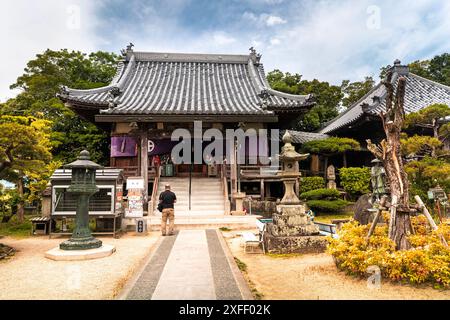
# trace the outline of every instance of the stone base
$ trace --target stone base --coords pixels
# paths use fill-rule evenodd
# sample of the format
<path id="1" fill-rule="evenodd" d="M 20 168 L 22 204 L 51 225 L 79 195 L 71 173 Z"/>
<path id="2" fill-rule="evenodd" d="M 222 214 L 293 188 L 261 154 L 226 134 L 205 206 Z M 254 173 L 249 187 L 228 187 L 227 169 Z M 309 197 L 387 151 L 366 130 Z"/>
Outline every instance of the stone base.
<path id="1" fill-rule="evenodd" d="M 311 253 L 321 253 L 325 252 L 328 242 L 325 236 L 317 235 L 319 236 L 290 236 L 284 237 L 274 236 L 267 232 L 264 236 L 265 249 L 267 253 L 281 254 L 296 253 L 304 254 Z"/>
<path id="2" fill-rule="evenodd" d="M 59 261 L 74 261 L 96 259 L 106 257 L 112 255 L 116 250 L 115 246 L 111 245 L 104 245 L 99 248 L 84 250 L 62 250 L 58 247 L 50 250 L 45 253 L 45 257 L 52 260 Z"/>
<path id="3" fill-rule="evenodd" d="M 76 250 L 74 251 L 81 250 L 85 250 L 96 249 L 102 247 L 102 241 L 91 236 L 89 237 L 77 239 L 72 238 L 68 240 L 67 240 L 60 244 L 60 249 L 63 250 L 70 250 L 68 251 Z"/>
<path id="4" fill-rule="evenodd" d="M 244 216 L 246 215 L 245 211 L 231 211 L 230 214 L 234 216 Z"/>

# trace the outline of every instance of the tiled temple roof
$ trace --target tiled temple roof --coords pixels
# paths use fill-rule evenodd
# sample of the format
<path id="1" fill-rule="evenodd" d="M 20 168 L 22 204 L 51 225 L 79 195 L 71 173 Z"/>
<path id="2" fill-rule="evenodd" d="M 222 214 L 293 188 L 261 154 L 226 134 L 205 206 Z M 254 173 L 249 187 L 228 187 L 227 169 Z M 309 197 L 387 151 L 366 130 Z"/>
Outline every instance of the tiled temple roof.
<path id="1" fill-rule="evenodd" d="M 421 77 L 410 72 L 407 66 L 401 66 L 398 60 L 392 69 L 393 75 L 392 82 L 396 88 L 398 78 L 403 75 L 406 79 L 406 87 L 404 108 L 406 113 L 416 112 L 432 104 L 438 103 L 450 105 L 450 87 L 438 83 Z M 351 125 L 360 119 L 365 115 L 378 115 L 381 111 L 385 111 L 385 106 L 386 91 L 385 87 L 381 82 L 371 90 L 371 91 L 341 114 L 337 117 L 326 124 L 319 132 L 329 134 Z"/>
<path id="2" fill-rule="evenodd" d="M 295 144 L 303 144 L 312 141 L 321 140 L 329 138 L 330 136 L 326 134 L 317 133 L 313 132 L 306 132 L 302 131 L 288 130 L 292 138 L 292 142 Z M 284 136 L 285 132 L 285 130 L 281 130 L 283 131 L 280 131 L 280 141 L 282 141 L 282 137 Z"/>
<path id="3" fill-rule="evenodd" d="M 313 105 L 312 95 L 292 95 L 276 91 L 270 88 L 265 77 L 263 66 L 259 61 L 261 57 L 252 49 L 249 55 L 188 54 L 174 53 L 133 52 L 129 46 L 128 50 L 123 52 L 125 59 L 119 66 L 117 73 L 110 85 L 92 90 L 79 90 L 64 88 L 59 96 L 62 100 L 78 107 L 99 109 L 101 114 L 119 115 L 162 114 L 189 114 L 206 115 L 213 114 L 236 115 L 270 115 L 277 111 L 307 109 Z"/>

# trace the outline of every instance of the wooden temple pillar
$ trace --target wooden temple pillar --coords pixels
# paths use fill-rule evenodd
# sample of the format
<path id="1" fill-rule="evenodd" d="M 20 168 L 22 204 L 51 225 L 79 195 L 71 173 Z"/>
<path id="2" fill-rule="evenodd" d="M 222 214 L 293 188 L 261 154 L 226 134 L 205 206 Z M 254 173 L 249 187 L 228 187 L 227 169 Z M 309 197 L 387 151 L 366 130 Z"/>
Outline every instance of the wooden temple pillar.
<path id="1" fill-rule="evenodd" d="M 148 169 L 149 165 L 148 158 L 148 127 L 146 123 L 141 123 L 140 126 L 139 141 L 140 139 L 140 175 L 144 180 L 144 210 L 148 210 Z"/>

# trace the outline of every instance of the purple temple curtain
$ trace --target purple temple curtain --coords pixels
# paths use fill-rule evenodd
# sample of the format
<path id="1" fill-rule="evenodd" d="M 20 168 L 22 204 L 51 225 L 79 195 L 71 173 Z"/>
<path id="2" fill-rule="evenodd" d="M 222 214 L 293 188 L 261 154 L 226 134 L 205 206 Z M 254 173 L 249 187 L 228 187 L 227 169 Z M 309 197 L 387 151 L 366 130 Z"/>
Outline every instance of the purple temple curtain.
<path id="1" fill-rule="evenodd" d="M 111 137 L 111 157 L 133 157 L 137 155 L 137 144 L 134 138 L 132 137 L 123 136 L 121 137 Z"/>
<path id="2" fill-rule="evenodd" d="M 172 148 L 179 142 L 177 141 L 172 141 L 169 139 L 149 139 L 149 155 L 153 156 L 155 155 L 159 155 L 171 153 Z"/>

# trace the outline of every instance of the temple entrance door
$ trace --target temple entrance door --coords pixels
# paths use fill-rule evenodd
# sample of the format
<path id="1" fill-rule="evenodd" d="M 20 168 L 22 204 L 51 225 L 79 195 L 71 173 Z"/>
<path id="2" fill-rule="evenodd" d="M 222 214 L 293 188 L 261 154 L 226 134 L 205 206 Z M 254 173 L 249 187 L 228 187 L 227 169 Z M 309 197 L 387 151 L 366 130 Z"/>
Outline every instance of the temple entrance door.
<path id="1" fill-rule="evenodd" d="M 193 164 L 192 167 L 192 176 L 197 177 L 206 177 L 207 175 L 207 166 L 204 164 Z M 191 168 L 191 164 L 178 164 L 176 167 L 176 172 L 177 176 L 184 177 L 188 177 L 190 173 Z"/>
<path id="2" fill-rule="evenodd" d="M 184 163 L 177 165 L 177 172 L 176 170 L 177 176 L 184 177 L 188 177 L 191 173 L 192 177 L 207 177 L 207 166 L 203 159 L 201 164 L 196 164 Z M 191 151 L 191 161 L 194 161 L 194 148 L 192 148 Z M 193 146 L 193 141 L 192 144 Z"/>

